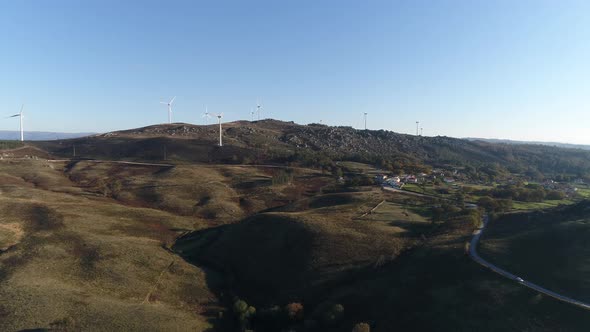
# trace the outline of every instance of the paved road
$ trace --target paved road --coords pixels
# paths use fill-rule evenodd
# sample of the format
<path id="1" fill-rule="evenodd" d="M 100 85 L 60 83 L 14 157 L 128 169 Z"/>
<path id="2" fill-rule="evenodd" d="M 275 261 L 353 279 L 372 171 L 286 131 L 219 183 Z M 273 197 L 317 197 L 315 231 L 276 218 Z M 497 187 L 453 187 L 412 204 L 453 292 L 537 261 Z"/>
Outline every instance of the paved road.
<path id="1" fill-rule="evenodd" d="M 522 285 L 538 292 L 554 298 L 558 300 L 572 304 L 585 309 L 590 310 L 590 304 L 585 303 L 554 292 L 532 283 L 525 280 L 519 281 L 519 277 L 488 262 L 479 256 L 476 250 L 478 242 L 483 232 L 489 221 L 487 214 L 483 218 L 483 226 L 480 228 L 474 231 L 472 240 L 471 241 L 469 254 L 472 259 L 481 265 L 505 277 L 520 283 Z"/>
<path id="2" fill-rule="evenodd" d="M 477 245 L 483 232 L 489 221 L 488 215 L 484 215 L 483 220 L 483 226 L 473 232 L 473 237 L 471 241 L 469 255 L 474 261 L 487 268 L 526 287 L 561 301 L 569 303 L 585 309 L 590 310 L 590 304 L 559 294 L 535 284 L 521 279 L 517 276 L 488 262 L 479 256 L 477 252 Z M 384 190 L 402 193 L 415 196 L 425 197 L 429 197 L 428 195 L 387 187 L 383 187 Z"/>

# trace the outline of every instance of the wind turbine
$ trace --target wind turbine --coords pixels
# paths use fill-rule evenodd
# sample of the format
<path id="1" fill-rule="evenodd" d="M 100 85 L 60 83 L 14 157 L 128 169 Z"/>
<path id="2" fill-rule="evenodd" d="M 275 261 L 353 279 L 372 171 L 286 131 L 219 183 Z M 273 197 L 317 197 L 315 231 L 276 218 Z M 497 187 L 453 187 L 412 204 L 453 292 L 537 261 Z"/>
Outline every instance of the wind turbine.
<path id="1" fill-rule="evenodd" d="M 257 101 L 257 110 L 258 120 L 260 120 L 260 114 L 262 106 L 260 104 L 258 100 Z"/>
<path id="2" fill-rule="evenodd" d="M 174 97 L 169 101 L 171 102 L 159 102 L 162 104 L 167 105 L 168 109 L 168 123 L 171 124 L 172 122 L 172 105 L 176 97 Z"/>
<path id="3" fill-rule="evenodd" d="M 419 121 L 416 121 L 416 136 L 420 135 L 419 134 Z"/>
<path id="4" fill-rule="evenodd" d="M 23 115 L 24 104 L 22 104 L 21 109 L 19 113 L 8 117 L 10 118 L 15 117 L 19 117 L 20 119 L 20 141 L 24 141 L 24 132 L 23 123 L 23 119 L 24 113 Z"/>
<path id="5" fill-rule="evenodd" d="M 206 108 L 205 112 L 202 117 L 205 118 L 206 123 L 208 126 L 208 121 L 210 117 L 211 117 L 209 112 L 208 111 L 207 105 L 205 108 Z"/>
<path id="6" fill-rule="evenodd" d="M 218 118 L 219 128 L 219 145 L 220 147 L 223 146 L 222 139 L 222 127 L 221 120 L 223 116 L 223 113 L 219 113 L 221 114 L 216 114 L 214 115 Z"/>
<path id="7" fill-rule="evenodd" d="M 250 112 L 251 117 L 251 121 L 254 121 L 254 116 L 255 112 L 253 108 L 252 108 Z"/>
<path id="8" fill-rule="evenodd" d="M 364 129 L 367 130 L 367 114 L 369 113 L 365 112 L 364 113 Z"/>
<path id="9" fill-rule="evenodd" d="M 420 131 L 420 136 L 423 136 L 423 129 L 421 126 Z"/>

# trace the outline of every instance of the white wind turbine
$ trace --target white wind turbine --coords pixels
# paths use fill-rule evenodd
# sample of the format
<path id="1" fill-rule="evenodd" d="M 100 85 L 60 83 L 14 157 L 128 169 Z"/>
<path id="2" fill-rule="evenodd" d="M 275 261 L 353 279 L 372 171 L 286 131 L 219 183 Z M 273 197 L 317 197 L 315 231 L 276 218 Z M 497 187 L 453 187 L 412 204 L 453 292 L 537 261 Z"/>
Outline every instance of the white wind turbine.
<path id="1" fill-rule="evenodd" d="M 23 104 L 19 113 L 8 117 L 10 118 L 15 117 L 19 117 L 20 119 L 20 141 L 24 141 L 24 134 L 23 121 L 24 113 L 23 115 L 24 104 Z"/>
<path id="2" fill-rule="evenodd" d="M 208 109 L 206 105 L 205 107 L 205 112 L 202 117 L 205 118 L 205 121 L 208 126 L 209 117 L 210 119 L 211 117 L 211 116 L 209 112 L 208 113 Z"/>
<path id="3" fill-rule="evenodd" d="M 260 113 L 262 109 L 262 107 L 257 99 L 257 112 L 258 120 L 260 120 Z"/>
<path id="4" fill-rule="evenodd" d="M 213 114 L 218 118 L 219 128 L 219 145 L 220 147 L 223 146 L 222 139 L 222 125 L 221 120 L 223 116 L 223 113 L 219 113 L 221 114 Z"/>
<path id="5" fill-rule="evenodd" d="M 254 121 L 254 116 L 255 112 L 253 108 L 252 108 L 250 112 L 251 117 L 251 121 Z"/>
<path id="6" fill-rule="evenodd" d="M 176 97 L 174 97 L 169 101 L 171 102 L 159 102 L 162 104 L 167 105 L 168 109 L 168 123 L 171 124 L 172 122 L 172 105 Z"/>

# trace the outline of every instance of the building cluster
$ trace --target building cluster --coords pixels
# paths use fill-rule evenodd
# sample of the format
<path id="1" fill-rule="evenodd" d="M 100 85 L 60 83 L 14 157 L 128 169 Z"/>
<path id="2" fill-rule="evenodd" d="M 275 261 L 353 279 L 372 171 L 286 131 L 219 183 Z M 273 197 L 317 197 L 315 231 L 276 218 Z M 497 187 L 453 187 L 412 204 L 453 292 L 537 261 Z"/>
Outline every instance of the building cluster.
<path id="1" fill-rule="evenodd" d="M 375 177 L 375 183 L 383 186 L 387 186 L 398 189 L 402 189 L 404 185 L 408 183 L 412 183 L 417 184 L 426 181 L 429 176 L 424 173 L 417 174 L 419 175 L 409 174 L 395 175 L 391 176 L 380 174 Z"/>
<path id="2" fill-rule="evenodd" d="M 557 182 L 553 180 L 546 180 L 541 184 L 545 190 L 549 190 L 560 191 L 562 192 L 568 197 L 574 196 L 577 192 L 578 188 L 568 183 L 561 182 Z M 574 183 L 583 184 L 583 181 L 579 182 L 574 181 Z"/>
<path id="3" fill-rule="evenodd" d="M 417 184 L 419 183 L 439 181 L 449 184 L 454 184 L 460 176 L 457 171 L 447 171 L 439 169 L 433 169 L 430 174 L 424 173 L 412 174 L 390 175 L 380 174 L 375 177 L 375 183 L 384 186 L 389 186 L 394 188 L 401 189 L 406 184 Z"/>

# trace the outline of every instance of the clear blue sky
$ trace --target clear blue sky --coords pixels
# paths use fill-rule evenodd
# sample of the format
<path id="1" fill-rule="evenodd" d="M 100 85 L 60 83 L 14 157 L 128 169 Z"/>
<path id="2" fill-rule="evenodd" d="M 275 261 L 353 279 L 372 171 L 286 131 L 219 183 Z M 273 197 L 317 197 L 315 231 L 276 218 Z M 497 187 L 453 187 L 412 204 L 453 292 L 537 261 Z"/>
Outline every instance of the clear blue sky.
<path id="1" fill-rule="evenodd" d="M 422 1 L 418 0 L 356 1 L 275 1 L 221 1 L 112 1 L 40 1 L 0 1 L 0 84 L 1 114 L 12 115 L 25 103 L 26 129 L 69 132 L 92 131 L 101 132 L 166 122 L 166 108 L 158 102 L 177 95 L 173 120 L 201 124 L 205 104 L 211 112 L 224 112 L 227 120 L 247 119 L 259 97 L 268 117 L 301 123 L 322 122 L 333 125 L 362 126 L 362 112 L 369 112 L 368 127 L 414 134 L 416 120 L 421 121 L 425 135 L 469 136 L 554 141 L 590 144 L 590 1 Z M 18 119 L 0 119 L 0 129 L 18 129 Z"/>

